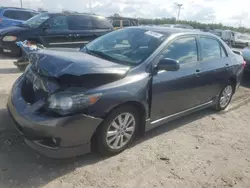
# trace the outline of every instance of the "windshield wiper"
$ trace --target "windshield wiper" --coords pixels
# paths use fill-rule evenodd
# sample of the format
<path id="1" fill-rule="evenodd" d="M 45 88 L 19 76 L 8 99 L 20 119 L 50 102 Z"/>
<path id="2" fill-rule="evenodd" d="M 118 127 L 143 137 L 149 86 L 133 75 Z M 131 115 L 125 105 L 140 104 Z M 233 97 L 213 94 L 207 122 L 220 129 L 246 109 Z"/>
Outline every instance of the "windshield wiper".
<path id="1" fill-rule="evenodd" d="M 87 47 L 86 49 L 87 53 L 91 54 L 92 55 L 97 55 L 98 57 L 103 58 L 107 60 L 115 61 L 116 62 L 118 61 L 121 62 L 117 59 L 112 57 L 107 54 L 103 53 L 104 52 L 93 50 L 89 50 Z"/>
<path id="2" fill-rule="evenodd" d="M 118 63 L 124 64 L 128 64 L 131 65 L 131 63 L 129 62 L 124 61 L 119 59 L 117 59 L 107 54 L 100 51 L 94 50 L 92 50 L 88 49 L 85 45 L 84 48 L 83 48 L 87 54 L 88 54 L 99 57 L 99 58 L 103 58 L 103 59 L 111 61 Z"/>

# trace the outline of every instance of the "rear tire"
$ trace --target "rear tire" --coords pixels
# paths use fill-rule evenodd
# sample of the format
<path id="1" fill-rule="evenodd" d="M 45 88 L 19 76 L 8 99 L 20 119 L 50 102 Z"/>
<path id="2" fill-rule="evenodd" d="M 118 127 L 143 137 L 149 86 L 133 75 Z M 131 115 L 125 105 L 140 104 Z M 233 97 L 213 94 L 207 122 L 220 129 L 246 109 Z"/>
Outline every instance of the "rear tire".
<path id="1" fill-rule="evenodd" d="M 139 127 L 140 120 L 138 110 L 132 106 L 128 105 L 124 106 L 122 106 L 112 111 L 108 116 L 98 128 L 96 133 L 97 151 L 103 155 L 114 155 L 119 153 L 126 149 L 131 142 L 132 142 L 136 135 L 137 131 Z"/>
<path id="2" fill-rule="evenodd" d="M 234 88 L 233 84 L 230 83 L 228 84 L 224 87 L 223 88 L 220 93 L 216 104 L 215 108 L 217 111 L 221 111 L 226 109 L 230 103 L 233 95 L 234 93 Z"/>

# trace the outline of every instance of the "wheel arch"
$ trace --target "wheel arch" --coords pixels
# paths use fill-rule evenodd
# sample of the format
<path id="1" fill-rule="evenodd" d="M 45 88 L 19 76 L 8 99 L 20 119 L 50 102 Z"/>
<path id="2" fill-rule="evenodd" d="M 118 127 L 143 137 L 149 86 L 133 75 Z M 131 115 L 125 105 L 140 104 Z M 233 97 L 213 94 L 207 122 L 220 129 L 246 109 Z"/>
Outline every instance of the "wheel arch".
<path id="1" fill-rule="evenodd" d="M 144 104 L 141 103 L 137 101 L 127 101 L 122 103 L 121 103 L 113 107 L 103 118 L 104 119 L 110 114 L 117 109 L 123 106 L 132 106 L 136 108 L 138 110 L 140 121 L 139 129 L 137 134 L 141 135 L 142 134 L 145 132 L 145 127 L 146 119 L 147 109 Z M 95 150 L 96 147 L 95 142 L 97 133 L 96 135 L 96 133 L 98 129 L 101 124 L 96 128 L 96 130 L 93 134 L 91 138 L 91 146 L 92 150 Z"/>
<path id="2" fill-rule="evenodd" d="M 148 112 L 146 111 L 148 111 L 144 104 L 138 101 L 134 101 L 130 100 L 132 101 L 126 101 L 119 104 L 115 106 L 107 113 L 105 118 L 111 113 L 116 110 L 116 109 L 126 105 L 135 107 L 137 109 L 140 116 L 140 123 L 139 132 L 142 133 L 146 130 L 145 129 L 146 116 Z"/>

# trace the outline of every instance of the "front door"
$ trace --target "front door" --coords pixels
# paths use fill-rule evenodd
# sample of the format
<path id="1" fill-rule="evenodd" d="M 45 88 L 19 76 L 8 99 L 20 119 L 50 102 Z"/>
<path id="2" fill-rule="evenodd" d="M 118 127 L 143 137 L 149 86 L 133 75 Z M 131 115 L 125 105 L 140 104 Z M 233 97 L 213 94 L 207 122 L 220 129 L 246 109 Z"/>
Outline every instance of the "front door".
<path id="1" fill-rule="evenodd" d="M 73 41 L 74 39 L 72 33 L 69 29 L 68 25 L 68 21 L 67 16 L 59 15 L 54 17 L 49 20 L 47 24 L 48 28 L 44 28 L 42 32 L 41 37 L 42 44 L 46 47 L 73 47 Z"/>
<path id="2" fill-rule="evenodd" d="M 168 71 L 160 71 L 153 77 L 152 90 L 151 119 L 152 122 L 175 114 L 189 109 L 203 103 L 196 95 L 197 92 L 201 92 L 201 88 L 199 86 L 199 77 L 200 65 L 198 62 L 198 51 L 196 38 L 192 36 L 188 36 L 186 37 L 178 38 L 169 44 L 163 52 L 162 56 L 169 58 L 177 60 L 180 62 L 180 69 L 174 72 Z"/>

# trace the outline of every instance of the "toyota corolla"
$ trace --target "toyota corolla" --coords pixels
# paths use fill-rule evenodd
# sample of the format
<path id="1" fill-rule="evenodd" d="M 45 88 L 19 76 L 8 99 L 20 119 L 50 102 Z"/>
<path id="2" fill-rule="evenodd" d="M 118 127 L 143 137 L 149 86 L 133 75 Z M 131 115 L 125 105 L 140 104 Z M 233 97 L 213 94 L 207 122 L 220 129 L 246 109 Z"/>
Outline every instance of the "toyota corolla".
<path id="1" fill-rule="evenodd" d="M 13 85 L 7 105 L 9 112 L 18 130 L 24 137 L 27 144 L 39 152 L 50 157 L 59 158 L 85 154 L 91 150 L 94 145 L 101 154 L 116 154 L 124 150 L 138 134 L 149 130 L 177 118 L 208 107 L 213 107 L 217 110 L 224 110 L 229 104 L 239 85 L 244 67 L 244 62 L 242 57 L 236 54 L 219 38 L 211 34 L 201 32 L 162 27 L 131 27 L 112 32 L 98 38 L 87 45 L 79 51 L 73 52 L 46 50 L 39 50 L 29 55 L 30 64 Z"/>

